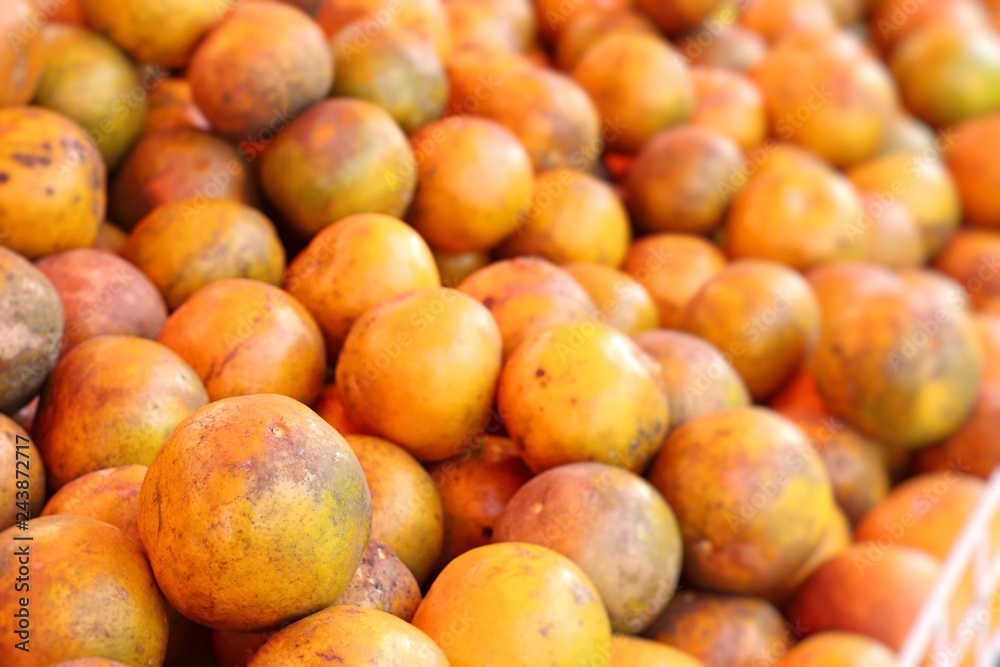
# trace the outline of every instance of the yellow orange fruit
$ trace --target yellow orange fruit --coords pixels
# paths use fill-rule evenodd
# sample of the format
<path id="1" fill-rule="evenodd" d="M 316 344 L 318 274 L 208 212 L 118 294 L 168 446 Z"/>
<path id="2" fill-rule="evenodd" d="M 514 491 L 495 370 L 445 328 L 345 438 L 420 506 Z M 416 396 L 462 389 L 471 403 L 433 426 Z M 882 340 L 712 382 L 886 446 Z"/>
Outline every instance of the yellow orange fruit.
<path id="1" fill-rule="evenodd" d="M 163 204 L 144 217 L 129 235 L 122 251 L 123 257 L 136 266 L 156 285 L 170 309 L 175 310 L 193 294 L 210 283 L 227 279 L 244 278 L 278 285 L 285 266 L 285 253 L 273 224 L 259 211 L 237 201 L 181 199 Z"/>
<path id="2" fill-rule="evenodd" d="M 78 477 L 98 470 L 132 464 L 148 465 L 168 436 L 181 421 L 208 402 L 209 397 L 195 372 L 180 356 L 157 342 L 129 336 L 99 336 L 79 344 L 60 360 L 44 390 L 32 429 L 46 466 L 50 489 L 56 490 Z"/>
<path id="3" fill-rule="evenodd" d="M 0 592 L 0 630 L 10 639 L 0 646 L 0 660 L 7 664 L 29 667 L 44 667 L 81 656 L 98 655 L 130 665 L 161 665 L 166 651 L 168 630 L 167 607 L 144 555 L 136 543 L 114 526 L 92 518 L 76 516 L 49 516 L 31 520 L 28 532 L 13 527 L 0 534 L 11 547 L 0 556 L 0 577 L 12 583 Z M 29 569 L 30 587 L 18 592 L 13 584 L 21 566 Z M 24 614 L 27 627 L 14 615 L 26 607 L 21 601 L 29 592 L 30 606 Z M 13 541 L 15 535 L 33 539 L 24 543 Z M 23 649 L 16 648 L 20 641 L 27 641 Z M 50 619 L 46 624 L 34 620 L 42 618 Z M 95 604 L 102 613 L 94 615 Z M 16 553 L 21 546 L 25 548 L 20 556 Z"/>
<path id="4" fill-rule="evenodd" d="M 410 142 L 418 161 L 418 187 L 406 219 L 433 247 L 452 252 L 482 251 L 491 248 L 517 229 L 529 207 L 534 183 L 530 157 L 515 136 L 500 124 L 481 119 L 460 117 L 442 120 L 428 125 L 411 137 Z"/>
<path id="5" fill-rule="evenodd" d="M 386 300 L 366 311 L 350 329 L 336 366 L 336 381 L 348 416 L 373 433 L 397 443 L 420 460 L 441 460 L 451 456 L 479 435 L 488 418 L 501 365 L 501 336 L 488 310 L 475 300 L 457 290 L 438 288 L 411 291 Z"/>
<path id="6" fill-rule="evenodd" d="M 628 214 L 614 190 L 604 182 L 588 174 L 567 169 L 555 169 L 538 174 L 534 181 L 534 191 L 529 207 L 516 218 L 516 227 L 499 248 L 499 254 L 504 257 L 524 255 L 541 256 L 556 264 L 566 264 L 572 262 L 592 262 L 615 267 L 621 265 L 631 238 Z"/>
<path id="7" fill-rule="evenodd" d="M 353 323 L 369 308 L 393 296 L 416 289 L 441 287 L 438 272 L 431 251 L 418 233 L 398 219 L 379 214 L 355 214 L 338 221 L 321 231 L 291 263 L 282 280 L 283 288 L 302 303 L 315 318 L 325 338 L 328 352 L 332 357 L 339 351 Z"/>
<path id="8" fill-rule="evenodd" d="M 371 523 L 371 500 L 361 467 L 344 439 L 307 407 L 286 396 L 264 394 L 219 400 L 194 413 L 174 431 L 150 466 L 140 491 L 138 523 L 141 539 L 161 589 L 171 604 L 186 617 L 208 627 L 245 631 L 263 631 L 329 606 L 347 587 L 368 543 Z"/>
<path id="9" fill-rule="evenodd" d="M 656 363 L 624 334 L 607 326 L 587 322 L 579 324 L 562 324 L 543 330 L 524 340 L 513 352 L 505 364 L 497 393 L 497 403 L 501 418 L 528 466 L 537 473 L 563 464 L 580 461 L 596 461 L 615 465 L 634 471 L 642 471 L 660 447 L 669 425 L 669 406 Z"/>
<path id="10" fill-rule="evenodd" d="M 169 316 L 158 340 L 188 362 L 204 383 L 211 400 L 249 394 L 272 393 L 287 395 L 308 404 L 314 401 L 322 388 L 326 369 L 326 353 L 321 331 L 307 309 L 291 295 L 269 284 L 248 279 L 228 279 L 210 283 L 196 292 Z"/>
<path id="11" fill-rule="evenodd" d="M 58 113 L 37 107 L 10 107 L 0 109 L 0 237 L 4 246 L 30 259 L 65 250 L 91 246 L 104 219 L 106 202 L 106 168 L 96 145 L 80 126 Z"/>
<path id="12" fill-rule="evenodd" d="M 542 664 L 558 667 L 571 667 L 608 655 L 611 636 L 609 622 L 597 591 L 582 571 L 568 559 L 544 547 L 514 542 L 489 545 L 467 552 L 450 563 L 433 583 L 412 623 L 428 635 L 443 649 L 452 667 L 472 667 L 491 663 L 514 667 L 536 667 Z"/>
<path id="13" fill-rule="evenodd" d="M 186 70 L 194 101 L 216 131 L 237 141 L 257 141 L 265 129 L 276 132 L 304 110 L 329 94 L 334 75 L 334 63 L 326 37 L 316 22 L 296 8 L 273 2 L 252 2 L 235 5 L 198 45 Z"/>
<path id="14" fill-rule="evenodd" d="M 706 589 L 739 594 L 762 594 L 780 583 L 806 561 L 821 540 L 835 510 L 833 491 L 822 460 L 793 422 L 764 408 L 740 408 L 702 415 L 686 422 L 668 437 L 649 474 L 650 481 L 662 493 L 676 514 L 684 543 L 684 579 Z"/>

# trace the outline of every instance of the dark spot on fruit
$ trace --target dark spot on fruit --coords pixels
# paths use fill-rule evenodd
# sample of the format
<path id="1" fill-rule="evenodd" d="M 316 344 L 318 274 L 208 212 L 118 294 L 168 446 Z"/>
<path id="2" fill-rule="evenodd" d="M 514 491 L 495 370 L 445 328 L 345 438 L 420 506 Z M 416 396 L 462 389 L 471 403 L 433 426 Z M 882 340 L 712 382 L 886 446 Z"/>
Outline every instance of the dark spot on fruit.
<path id="1" fill-rule="evenodd" d="M 46 156 L 40 156 L 22 153 L 14 153 L 10 156 L 14 161 L 28 168 L 32 168 L 36 166 L 50 166 L 52 161 L 50 157 Z"/>
<path id="2" fill-rule="evenodd" d="M 0 183 L 4 183 L 8 181 L 9 180 L 9 176 L 8 174 L 4 172 L 0 172 Z"/>
<path id="3" fill-rule="evenodd" d="M 482 530 L 482 534 L 484 538 L 491 539 L 493 535 L 493 529 L 490 527 L 484 527 Z"/>
<path id="4" fill-rule="evenodd" d="M 535 376 L 539 378 L 544 376 L 545 374 L 545 370 L 541 368 L 537 368 L 535 372 Z"/>
<path id="5" fill-rule="evenodd" d="M 46 195 L 52 197 L 55 193 L 52 187 L 46 187 L 45 189 L 45 193 Z"/>

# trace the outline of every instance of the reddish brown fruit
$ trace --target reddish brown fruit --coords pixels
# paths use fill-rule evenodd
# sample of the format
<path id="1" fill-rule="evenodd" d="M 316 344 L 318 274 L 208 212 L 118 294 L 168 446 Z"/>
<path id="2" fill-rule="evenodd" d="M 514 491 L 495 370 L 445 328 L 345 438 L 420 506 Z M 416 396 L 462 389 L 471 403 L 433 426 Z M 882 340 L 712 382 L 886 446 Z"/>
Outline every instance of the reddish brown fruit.
<path id="1" fill-rule="evenodd" d="M 166 307 L 155 285 L 132 264 L 112 254 L 90 249 L 79 249 L 45 257 L 37 263 L 38 268 L 50 279 L 59 293 L 65 315 L 65 323 L 60 355 L 64 355 L 81 342 L 100 335 L 130 335 L 155 340 L 166 320 Z"/>

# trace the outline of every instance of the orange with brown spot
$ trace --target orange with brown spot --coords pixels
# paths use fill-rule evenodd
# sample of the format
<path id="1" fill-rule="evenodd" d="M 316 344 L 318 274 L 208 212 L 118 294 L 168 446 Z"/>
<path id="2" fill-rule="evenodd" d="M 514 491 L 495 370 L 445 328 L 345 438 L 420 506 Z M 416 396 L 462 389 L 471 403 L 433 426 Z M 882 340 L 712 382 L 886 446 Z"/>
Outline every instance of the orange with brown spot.
<path id="1" fill-rule="evenodd" d="M 669 424 L 669 406 L 657 364 L 623 333 L 609 327 L 591 322 L 554 325 L 525 338 L 509 357 L 504 367 L 497 394 L 497 405 L 502 419 L 528 466 L 537 473 L 565 464 L 580 461 L 596 461 L 615 465 L 637 472 L 642 472 L 661 446 Z"/>
<path id="2" fill-rule="evenodd" d="M 773 645 L 785 646 L 788 633 L 780 613 L 770 604 L 758 598 L 720 595 L 689 589 L 678 592 L 664 612 L 646 632 L 645 636 L 684 652 L 702 661 L 706 667 L 755 667 L 762 656 L 770 656 Z"/>
<path id="3" fill-rule="evenodd" d="M 142 219 L 129 236 L 122 252 L 123 257 L 141 269 L 159 290 L 170 309 L 175 310 L 194 293 L 211 283 L 227 279 L 244 278 L 278 285 L 285 266 L 285 252 L 273 224 L 256 209 L 235 201 L 183 199 L 161 205 Z"/>
<path id="4" fill-rule="evenodd" d="M 523 224 L 530 206 L 534 181 L 530 157 L 516 137 L 502 125 L 482 119 L 469 117 L 454 117 L 432 123 L 411 137 L 410 142 L 418 161 L 418 187 L 407 217 L 408 222 L 434 247 L 451 252 L 485 251 L 496 245 Z"/>
<path id="5" fill-rule="evenodd" d="M 211 400 L 247 394 L 274 393 L 289 396 L 307 404 L 312 403 L 322 389 L 326 367 L 326 354 L 322 334 L 314 319 L 300 302 L 286 292 L 262 282 L 243 279 L 231 279 L 214 282 L 196 292 L 169 316 L 158 340 L 189 363 L 204 383 Z"/>
<path id="6" fill-rule="evenodd" d="M 276 2 L 251 2 L 236 5 L 199 43 L 186 70 L 194 101 L 218 132 L 238 142 L 259 140 L 266 129 L 272 136 L 292 118 L 328 95 L 334 78 L 334 63 L 327 39 L 316 22 L 298 9 Z"/>
<path id="7" fill-rule="evenodd" d="M 209 397 L 195 372 L 180 356 L 157 342 L 129 336 L 101 336 L 81 343 L 62 358 L 50 378 L 42 395 L 33 428 L 38 447 L 46 464 L 50 489 L 57 490 L 77 478 L 94 471 L 131 464 L 148 465 L 167 437 L 182 420 L 209 401 Z"/>
<path id="8" fill-rule="evenodd" d="M 310 238 L 335 221 L 356 213 L 379 213 L 400 218 L 409 206 L 417 180 L 415 160 L 405 136 L 387 112 L 368 102 L 343 98 L 327 100 L 314 105 L 289 123 L 266 148 L 261 156 L 259 171 L 265 194 L 293 230 L 302 238 Z"/>
<path id="9" fill-rule="evenodd" d="M 649 473 L 650 482 L 662 493 L 677 516 L 684 544 L 684 579 L 703 589 L 746 595 L 762 595 L 777 586 L 804 564 L 822 540 L 836 510 L 832 487 L 824 465 L 804 434 L 793 422 L 763 407 L 733 409 L 706 414 L 686 422 L 667 438 Z"/>
<path id="10" fill-rule="evenodd" d="M 141 549 L 134 541 L 112 525 L 88 517 L 70 516 L 50 516 L 31 519 L 30 525 L 30 613 L 50 622 L 30 624 L 30 653 L 15 648 L 15 640 L 0 643 L 0 662 L 21 667 L 45 667 L 81 656 L 98 655 L 130 665 L 162 665 L 166 649 L 168 632 L 167 607 Z M 22 606 L 19 600 L 25 594 L 9 586 L 0 591 L 0 632 L 15 639 L 17 626 L 15 614 Z M 21 564 L 12 547 L 0 556 L 0 576 L 6 581 L 13 581 Z M 13 545 L 14 533 L 24 535 L 23 531 L 12 528 L 0 533 L 0 538 Z"/>
<path id="11" fill-rule="evenodd" d="M 140 492 L 138 523 L 141 539 L 161 589 L 171 604 L 187 618 L 216 629 L 261 632 L 324 608 L 334 602 L 351 580 L 368 543 L 371 524 L 371 502 L 364 475 L 350 447 L 338 433 L 305 406 L 286 396 L 264 394 L 219 400 L 194 413 L 173 432 L 149 467 Z"/>
<path id="12" fill-rule="evenodd" d="M 645 230 L 653 232 L 673 232 L 710 235 L 721 223 L 732 199 L 740 190 L 744 182 L 741 178 L 744 159 L 740 146 L 723 134 L 693 124 L 661 132 L 645 145 L 628 172 L 625 187 L 629 208 L 637 224 Z"/>
<path id="13" fill-rule="evenodd" d="M 73 121 L 57 113 L 38 107 L 0 107 L 0 235 L 4 246 L 30 259 L 65 250 L 91 246 L 104 219 L 106 202 L 106 169 L 100 153 L 90 136 Z"/>
<path id="14" fill-rule="evenodd" d="M 60 355 L 64 355 L 81 342 L 102 335 L 130 335 L 154 340 L 162 328 L 167 316 L 166 306 L 155 285 L 132 264 L 112 254 L 92 249 L 79 249 L 46 256 L 35 264 L 52 282 L 59 294 L 62 302 L 65 319 Z"/>
<path id="15" fill-rule="evenodd" d="M 808 284 L 798 273 L 780 264 L 755 260 L 742 260 L 731 264 L 706 283 L 688 304 L 681 323 L 683 329 L 712 343 L 729 359 L 744 381 L 754 400 L 764 399 L 778 390 L 799 371 L 815 348 L 820 331 L 820 313 L 818 304 Z"/>
<path id="16" fill-rule="evenodd" d="M 0 246 L 0 333 L 5 344 L 0 353 L 0 412 L 13 415 L 36 396 L 57 361 L 64 328 L 64 312 L 59 294 L 48 278 L 27 260 L 15 252 Z"/>
<path id="17" fill-rule="evenodd" d="M 144 135 L 125 159 L 111 183 L 109 193 L 109 217 L 124 228 L 130 230 L 143 218 L 163 203 L 193 198 L 199 206 L 210 199 L 231 200 L 254 206 L 258 198 L 254 179 L 240 152 L 230 144 L 208 133 L 188 128 L 180 128 Z"/>
<path id="18" fill-rule="evenodd" d="M 336 365 L 336 382 L 348 415 L 369 431 L 397 443 L 422 461 L 447 459 L 481 433 L 488 420 L 501 364 L 501 335 L 488 310 L 472 298 L 456 290 L 440 288 L 410 291 L 382 302 L 366 311 L 351 327 Z"/>

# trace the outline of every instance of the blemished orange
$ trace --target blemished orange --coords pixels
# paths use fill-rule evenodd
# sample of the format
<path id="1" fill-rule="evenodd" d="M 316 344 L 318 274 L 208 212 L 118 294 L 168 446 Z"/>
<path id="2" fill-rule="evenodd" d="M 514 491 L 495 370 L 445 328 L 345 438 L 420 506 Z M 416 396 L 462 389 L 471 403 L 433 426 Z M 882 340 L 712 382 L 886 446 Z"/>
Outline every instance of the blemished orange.
<path id="1" fill-rule="evenodd" d="M 575 262 L 590 262 L 616 267 L 622 263 L 631 239 L 631 232 L 628 215 L 617 194 L 608 184 L 588 174 L 567 169 L 558 169 L 541 173 L 535 177 L 533 194 L 528 208 L 518 217 L 516 226 L 498 250 L 501 257 L 512 257 L 525 255 L 540 256 L 560 265 Z"/>
<path id="2" fill-rule="evenodd" d="M 669 405 L 657 364 L 624 334 L 610 327 L 591 322 L 554 325 L 527 338 L 511 353 L 504 367 L 497 394 L 497 405 L 502 419 L 528 466 L 537 473 L 567 463 L 590 460 L 612 464 L 634 471 L 642 471 L 660 447 L 669 425 Z"/>
<path id="3" fill-rule="evenodd" d="M 643 635 L 702 660 L 707 665 L 750 667 L 763 656 L 770 655 L 773 646 L 785 646 L 788 632 L 780 612 L 771 604 L 759 598 L 716 594 L 697 590 L 687 589 L 678 592 L 664 612 Z"/>
<path id="4" fill-rule="evenodd" d="M 611 636 L 609 621 L 597 591 L 583 572 L 567 558 L 541 546 L 512 542 L 484 546 L 465 553 L 452 561 L 436 579 L 414 617 L 413 624 L 442 647 L 452 667 L 474 667 L 490 663 L 513 667 L 536 667 L 542 664 L 558 667 L 572 667 L 608 655 Z"/>
<path id="5" fill-rule="evenodd" d="M 525 542 L 544 546 L 566 556 L 585 572 L 599 592 L 615 632 L 639 634 L 663 611 L 676 589 L 681 569 L 682 545 L 676 518 L 660 494 L 641 477 L 615 466 L 593 462 L 580 462 L 565 465 L 546 471 L 524 484 L 507 503 L 494 531 L 494 542 Z M 624 544 L 629 544 L 630 561 L 625 564 L 618 559 Z"/>
<path id="6" fill-rule="evenodd" d="M 0 311 L 5 315 L 0 321 L 0 333 L 6 341 L 17 342 L 0 354 L 0 412 L 13 415 L 32 400 L 38 393 L 57 362 L 64 329 L 64 313 L 60 296 L 50 280 L 29 261 L 17 253 L 0 245 Z"/>
<path id="7" fill-rule="evenodd" d="M 406 219 L 433 247 L 450 252 L 482 251 L 491 248 L 517 229 L 529 209 L 534 182 L 530 157 L 518 140 L 508 129 L 490 120 L 468 117 L 442 119 L 425 127 L 409 138 L 412 148 L 418 159 L 417 169 L 419 185 Z"/>
<path id="8" fill-rule="evenodd" d="M 272 222 L 256 209 L 236 201 L 183 199 L 162 204 L 144 217 L 129 235 L 121 255 L 142 270 L 161 292 L 169 309 L 174 310 L 199 289 L 212 282 L 225 279 L 244 278 L 278 285 L 285 266 L 285 253 Z"/>
<path id="9" fill-rule="evenodd" d="M 300 302 L 285 291 L 263 282 L 244 279 L 229 279 L 210 283 L 193 294 L 168 318 L 158 340 L 176 353 L 191 365 L 204 383 L 211 400 L 247 394 L 274 393 L 286 395 L 310 405 L 322 390 L 326 367 L 326 353 L 322 333 L 312 316 Z"/>
<path id="10" fill-rule="evenodd" d="M 398 444 L 422 461 L 446 459 L 472 442 L 487 423 L 501 366 L 501 335 L 488 310 L 471 297 L 450 288 L 413 290 L 384 301 L 366 311 L 351 328 L 335 367 L 336 383 L 348 416 L 372 433 Z"/>
<path id="11" fill-rule="evenodd" d="M 100 336 L 81 343 L 59 361 L 45 388 L 33 426 L 33 433 L 46 466 L 49 488 L 56 490 L 78 477 L 101 469 L 133 464 L 149 465 L 166 438 L 180 422 L 210 400 L 196 372 L 178 355 L 160 343 L 132 336 Z"/>
<path id="12" fill-rule="evenodd" d="M 215 131 L 237 142 L 255 142 L 266 136 L 263 132 L 275 133 L 280 126 L 329 94 L 334 75 L 334 62 L 327 39 L 316 22 L 302 12 L 285 4 L 270 2 L 253 2 L 235 5 L 198 45 L 186 70 L 186 77 L 190 82 L 194 101 L 210 122 Z"/>
<path id="13" fill-rule="evenodd" d="M 264 149 L 257 164 L 264 193 L 295 233 L 307 240 L 330 224 L 355 213 L 379 213 L 395 217 L 403 216 L 412 199 L 417 183 L 415 159 L 405 135 L 388 113 L 370 102 L 346 98 L 335 98 L 317 103 L 290 121 Z"/>
<path id="14" fill-rule="evenodd" d="M 625 185 L 629 208 L 637 225 L 651 232 L 672 232 L 709 235 L 721 224 L 732 199 L 740 189 L 744 156 L 739 146 L 726 135 L 691 124 L 662 132 L 645 144 L 629 170 Z"/>
<path id="15" fill-rule="evenodd" d="M 4 173 L 0 187 L 0 236 L 5 247 L 31 259 L 59 251 L 92 246 L 104 218 L 106 203 L 106 167 L 94 142 L 80 126 L 58 113 L 38 107 L 11 107 L 0 109 L 0 172 Z"/>
<path id="16" fill-rule="evenodd" d="M 174 431 L 149 467 L 140 492 L 138 522 L 141 540 L 159 585 L 170 604 L 189 619 L 212 628 L 245 631 L 264 631 L 332 605 L 350 581 L 370 540 L 371 500 L 362 469 L 344 438 L 305 406 L 288 397 L 268 393 L 218 400 L 193 414 Z"/>
<path id="17" fill-rule="evenodd" d="M 81 342 L 100 335 L 130 335 L 150 339 L 156 338 L 165 322 L 167 314 L 166 305 L 156 286 L 131 263 L 113 254 L 91 249 L 78 249 L 46 256 L 35 264 L 49 279 L 59 293 L 63 306 L 65 322 L 60 354 L 64 355 Z"/>
<path id="18" fill-rule="evenodd" d="M 729 265 L 708 281 L 690 302 L 684 312 L 681 328 L 712 343 L 736 368 L 754 399 L 761 400 L 774 393 L 796 374 L 815 349 L 820 331 L 820 313 L 817 301 L 808 283 L 795 271 L 783 265 L 759 260 L 740 260 Z"/>
<path id="19" fill-rule="evenodd" d="M 357 24 L 352 24 L 335 38 L 331 44 L 336 72 L 332 95 L 366 100 L 386 109 L 408 136 L 442 116 L 449 97 L 448 83 L 444 66 L 431 45 L 417 35 L 391 27 L 373 36 L 365 34 L 364 48 L 357 47 Z"/>
<path id="20" fill-rule="evenodd" d="M 11 639 L 0 644 L 0 662 L 21 667 L 45 667 L 84 655 L 98 655 L 130 665 L 161 665 L 166 651 L 168 630 L 167 606 L 142 550 L 134 541 L 112 525 L 89 517 L 71 516 L 48 516 L 30 519 L 29 533 L 13 527 L 0 534 L 9 545 L 19 544 L 12 537 L 29 535 L 30 602 L 27 652 L 17 648 L 19 623 L 15 613 L 23 608 L 21 600 L 29 590 L 17 591 L 13 584 L 0 590 L 0 630 Z M 25 566 L 13 547 L 0 554 L 0 576 L 13 583 L 19 568 Z M 47 618 L 45 623 L 31 622 L 36 618 Z M 95 604 L 102 612 L 94 615 Z"/>
<path id="21" fill-rule="evenodd" d="M 339 351 L 352 324 L 369 308 L 397 294 L 416 289 L 440 287 L 440 279 L 434 259 L 428 246 L 419 234 L 400 220 L 382 214 L 356 214 L 338 221 L 321 231 L 289 265 L 282 282 L 283 288 L 300 301 L 310 312 L 323 332 L 329 354 L 333 356 Z"/>
<path id="22" fill-rule="evenodd" d="M 898 103 L 895 84 L 885 66 L 864 50 L 859 43 L 847 34 L 832 31 L 821 35 L 797 32 L 778 43 L 750 74 L 762 93 L 771 133 L 775 136 L 801 145 L 838 167 L 849 166 L 873 156 L 881 147 L 889 120 Z M 825 0 L 817 0 L 825 8 Z"/>
<path id="23" fill-rule="evenodd" d="M 820 542 L 836 508 L 829 478 L 823 463 L 803 432 L 792 422 L 768 409 L 753 407 L 709 413 L 686 422 L 668 436 L 648 475 L 651 482 L 664 496 L 676 514 L 684 542 L 684 579 L 703 589 L 746 595 L 759 595 L 781 583 L 807 560 Z"/>

